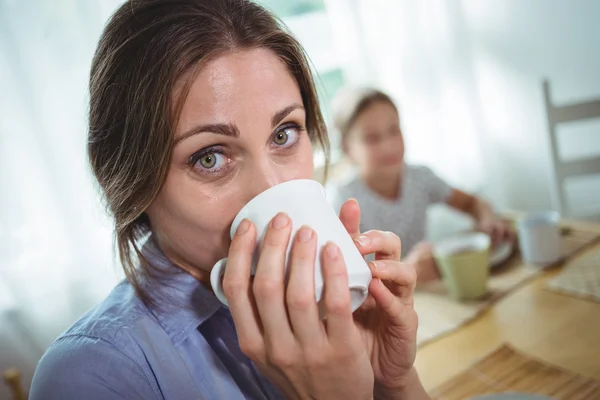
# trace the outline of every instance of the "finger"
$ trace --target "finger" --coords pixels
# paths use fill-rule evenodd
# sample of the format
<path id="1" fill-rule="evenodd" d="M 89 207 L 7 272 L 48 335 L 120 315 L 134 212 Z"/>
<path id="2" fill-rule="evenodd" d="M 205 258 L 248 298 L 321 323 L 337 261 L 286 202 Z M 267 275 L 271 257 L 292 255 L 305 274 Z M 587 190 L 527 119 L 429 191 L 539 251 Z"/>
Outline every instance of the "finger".
<path id="1" fill-rule="evenodd" d="M 493 224 L 486 224 L 488 223 L 481 225 L 478 230 L 479 232 L 484 233 L 490 236 L 490 240 L 491 239 L 494 227 Z"/>
<path id="2" fill-rule="evenodd" d="M 503 227 L 499 224 L 495 224 L 493 228 L 492 235 L 493 233 L 492 239 L 495 244 L 499 244 L 503 241 L 504 237 Z"/>
<path id="3" fill-rule="evenodd" d="M 495 234 L 495 225 L 493 224 L 488 224 L 490 225 L 485 225 L 481 227 L 480 232 L 486 234 L 489 238 L 490 242 L 490 246 L 491 248 L 495 247 L 496 243 Z"/>
<path id="4" fill-rule="evenodd" d="M 399 237 L 391 232 L 373 230 L 364 233 L 355 239 L 355 242 L 360 252 L 364 255 L 366 254 L 375 253 L 375 259 L 387 259 L 400 261 L 401 255 L 401 242 Z"/>
<path id="5" fill-rule="evenodd" d="M 404 302 L 408 303 L 412 302 L 413 295 L 417 279 L 417 274 L 415 269 L 412 264 L 389 260 L 377 260 L 369 263 L 369 267 L 372 273 L 373 279 L 379 279 L 383 281 L 389 281 L 396 285 L 397 296 Z"/>
<path id="6" fill-rule="evenodd" d="M 504 222 L 502 222 L 502 237 L 504 241 L 510 242 L 512 239 L 511 231 L 508 225 Z"/>
<path id="7" fill-rule="evenodd" d="M 497 239 L 497 235 L 495 230 L 492 226 L 492 228 L 490 231 L 486 233 L 489 237 L 492 249 L 495 248 L 498 243 Z"/>
<path id="8" fill-rule="evenodd" d="M 232 240 L 228 255 L 228 260 L 223 279 L 223 290 L 228 302 L 230 310 L 235 326 L 242 351 L 251 358 L 261 352 L 264 345 L 260 321 L 257 315 L 251 290 L 251 269 L 252 257 L 255 246 L 256 232 L 254 225 L 249 220 L 243 220 Z"/>
<path id="9" fill-rule="evenodd" d="M 500 242 L 504 242 L 508 240 L 509 238 L 508 231 L 505 225 L 503 224 L 502 223 L 499 227 L 499 240 Z"/>
<path id="10" fill-rule="evenodd" d="M 372 295 L 379 309 L 385 313 L 391 323 L 392 324 L 407 329 L 413 329 L 417 325 L 413 318 L 416 318 L 416 313 L 412 312 L 406 313 L 407 306 L 400 301 L 380 279 L 373 279 L 369 286 L 369 291 Z"/>
<path id="11" fill-rule="evenodd" d="M 353 315 L 357 315 L 361 313 L 359 312 L 366 312 L 372 310 L 376 307 L 376 303 L 373 297 L 369 294 L 365 300 Z"/>
<path id="12" fill-rule="evenodd" d="M 360 208 L 357 200 L 352 198 L 348 200 L 343 204 L 341 208 L 339 217 L 347 231 L 352 238 L 358 237 L 360 234 Z"/>
<path id="13" fill-rule="evenodd" d="M 328 336 L 334 340 L 345 340 L 354 329 L 352 316 L 347 270 L 341 253 L 337 245 L 329 241 L 324 247 L 322 253 L 322 260 L 324 284 L 324 306 L 327 319 L 327 328 Z"/>
<path id="14" fill-rule="evenodd" d="M 278 213 L 270 223 L 265 234 L 253 284 L 253 290 L 258 310 L 262 323 L 265 335 L 272 344 L 277 341 L 284 343 L 293 338 L 289 324 L 285 305 L 284 292 L 284 281 L 286 256 L 291 230 L 291 221 L 285 213 Z"/>
<path id="15" fill-rule="evenodd" d="M 508 239 L 512 242 L 513 242 L 516 240 L 517 236 L 515 231 L 511 226 L 507 226 Z"/>
<path id="16" fill-rule="evenodd" d="M 317 341 L 324 337 L 317 306 L 315 294 L 314 273 L 316 253 L 316 235 L 311 228 L 304 226 L 298 231 L 294 240 L 289 265 L 289 278 L 286 293 L 286 300 L 289 316 L 294 333 L 301 345 L 306 346 L 318 345 Z"/>

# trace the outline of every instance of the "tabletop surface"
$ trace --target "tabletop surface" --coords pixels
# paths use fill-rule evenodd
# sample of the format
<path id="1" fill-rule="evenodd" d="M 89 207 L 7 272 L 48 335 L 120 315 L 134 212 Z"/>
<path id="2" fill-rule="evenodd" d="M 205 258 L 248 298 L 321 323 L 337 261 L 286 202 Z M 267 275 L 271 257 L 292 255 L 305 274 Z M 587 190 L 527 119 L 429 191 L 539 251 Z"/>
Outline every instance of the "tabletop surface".
<path id="1" fill-rule="evenodd" d="M 509 343 L 515 348 L 541 360 L 600 380 L 600 303 L 562 294 L 545 289 L 546 281 L 559 273 L 569 262 L 562 266 L 545 272 L 506 296 L 473 321 L 460 328 L 455 332 L 420 347 L 417 353 L 416 367 L 426 389 L 431 390 L 465 369 L 497 348 L 503 343 Z M 580 253 L 573 260 L 591 251 L 600 251 L 600 243 L 596 243 Z"/>

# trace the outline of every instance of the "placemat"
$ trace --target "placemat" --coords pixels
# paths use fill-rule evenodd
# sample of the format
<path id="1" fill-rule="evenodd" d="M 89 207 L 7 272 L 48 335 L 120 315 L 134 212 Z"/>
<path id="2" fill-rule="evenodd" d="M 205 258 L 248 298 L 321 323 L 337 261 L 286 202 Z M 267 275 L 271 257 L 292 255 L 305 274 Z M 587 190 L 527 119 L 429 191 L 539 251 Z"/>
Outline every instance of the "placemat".
<path id="1" fill-rule="evenodd" d="M 465 400 L 474 396 L 497 393 L 510 392 L 530 393 L 550 396 L 557 399 L 582 400 L 600 399 L 600 381 L 587 377 L 535 359 L 516 351 L 508 345 L 504 344 L 500 348 L 489 354 L 471 367 L 440 386 L 430 393 L 432 400 Z"/>
<path id="2" fill-rule="evenodd" d="M 551 280 L 547 283 L 547 288 L 553 290 L 568 294 L 577 296 L 600 302 L 600 249 L 584 255 L 571 263 L 556 277 Z"/>
<path id="3" fill-rule="evenodd" d="M 518 252 L 502 266 L 495 268 L 488 282 L 490 291 L 489 296 L 479 301 L 469 302 L 459 302 L 450 298 L 442 282 L 438 282 L 419 286 L 415 294 L 415 308 L 419 318 L 419 329 L 417 335 L 417 345 L 422 345 L 441 336 L 449 333 L 475 318 L 486 309 L 507 294 L 541 272 L 540 268 L 524 264 Z M 579 228 L 575 223 L 562 226 L 561 240 L 563 259 L 558 263 L 570 258 L 588 245 L 600 240 L 600 225 L 589 225 Z"/>
<path id="4" fill-rule="evenodd" d="M 524 267 L 518 254 L 512 258 L 501 270 L 492 274 L 488 282 L 489 293 L 487 297 L 478 301 L 462 302 L 451 299 L 442 281 L 419 286 L 414 294 L 415 304 L 415 309 L 419 317 L 419 327 L 417 333 L 417 345 L 423 345 L 427 342 L 449 333 L 475 318 L 489 306 L 509 292 L 539 273 L 539 269 Z"/>

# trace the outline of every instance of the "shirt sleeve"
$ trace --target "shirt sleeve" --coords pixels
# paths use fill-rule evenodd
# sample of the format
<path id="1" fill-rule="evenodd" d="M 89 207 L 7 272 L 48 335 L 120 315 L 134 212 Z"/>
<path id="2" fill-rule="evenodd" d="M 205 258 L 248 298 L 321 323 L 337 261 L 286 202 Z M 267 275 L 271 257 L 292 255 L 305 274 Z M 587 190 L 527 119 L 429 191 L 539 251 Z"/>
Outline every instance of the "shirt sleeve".
<path id="1" fill-rule="evenodd" d="M 83 336 L 68 336 L 62 338 L 51 346 L 40 361 L 36 369 L 30 391 L 30 400 L 80 399 L 93 400 L 120 399 L 157 399 L 161 398 L 159 394 L 150 384 L 141 367 L 125 354 L 104 340 Z"/>
<path id="2" fill-rule="evenodd" d="M 450 196 L 452 192 L 452 187 L 443 180 L 436 175 L 432 170 L 426 167 L 422 167 L 422 178 L 424 185 L 427 189 L 429 200 L 431 204 L 444 202 L 448 201 Z"/>

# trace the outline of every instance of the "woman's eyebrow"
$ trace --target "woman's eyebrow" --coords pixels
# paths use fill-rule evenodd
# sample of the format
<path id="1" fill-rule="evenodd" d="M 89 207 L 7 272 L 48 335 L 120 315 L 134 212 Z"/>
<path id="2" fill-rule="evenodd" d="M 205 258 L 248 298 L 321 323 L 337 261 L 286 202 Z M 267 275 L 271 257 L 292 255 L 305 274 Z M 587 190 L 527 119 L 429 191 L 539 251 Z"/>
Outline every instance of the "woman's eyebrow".
<path id="1" fill-rule="evenodd" d="M 274 114 L 271 121 L 272 128 L 273 128 L 277 125 L 289 114 L 293 111 L 297 109 L 301 109 L 304 110 L 303 106 L 297 103 L 295 103 L 275 113 Z"/>
<path id="2" fill-rule="evenodd" d="M 208 124 L 198 125 L 193 127 L 180 136 L 175 140 L 175 145 L 186 139 L 190 137 L 198 134 L 207 132 L 233 137 L 239 137 L 239 130 L 235 124 L 230 123 L 226 124 L 220 123 L 214 124 Z"/>
<path id="3" fill-rule="evenodd" d="M 232 123 L 215 123 L 213 124 L 204 124 L 195 126 L 190 129 L 180 136 L 175 141 L 175 145 L 190 137 L 198 134 L 207 132 L 232 137 L 239 137 L 240 133 L 238 127 Z M 272 127 L 274 127 L 278 124 L 288 115 L 293 111 L 297 109 L 305 109 L 302 105 L 295 103 L 273 114 L 271 121 Z"/>

